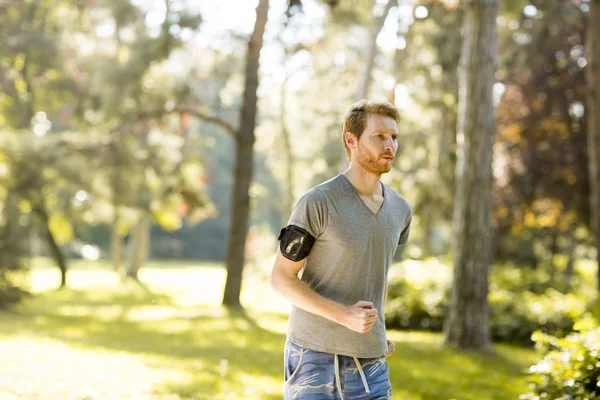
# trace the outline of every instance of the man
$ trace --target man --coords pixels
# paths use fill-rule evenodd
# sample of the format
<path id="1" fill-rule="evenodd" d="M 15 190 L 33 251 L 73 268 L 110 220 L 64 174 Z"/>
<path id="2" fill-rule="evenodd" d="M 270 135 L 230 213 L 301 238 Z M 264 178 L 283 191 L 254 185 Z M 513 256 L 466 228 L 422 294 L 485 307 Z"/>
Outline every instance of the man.
<path id="1" fill-rule="evenodd" d="M 350 165 L 345 172 L 311 189 L 300 199 L 279 238 L 280 244 L 271 278 L 272 287 L 293 304 L 289 322 L 284 361 L 284 381 L 285 399 L 311 400 L 316 399 L 391 399 L 392 392 L 386 359 L 394 350 L 395 344 L 386 338 L 383 307 L 387 293 L 387 274 L 398 245 L 406 244 L 409 234 L 413 209 L 406 200 L 380 181 L 381 174 L 390 172 L 397 148 L 399 113 L 390 103 L 362 100 L 350 106 L 345 115 L 342 127 L 343 140 Z"/>

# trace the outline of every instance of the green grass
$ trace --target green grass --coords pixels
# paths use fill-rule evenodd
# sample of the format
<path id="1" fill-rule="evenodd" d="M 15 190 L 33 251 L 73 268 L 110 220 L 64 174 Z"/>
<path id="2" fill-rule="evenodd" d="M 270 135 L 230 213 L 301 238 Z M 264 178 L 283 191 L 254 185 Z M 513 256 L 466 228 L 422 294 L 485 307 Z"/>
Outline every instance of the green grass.
<path id="1" fill-rule="evenodd" d="M 38 398 L 52 400 L 141 399 L 282 399 L 282 368 L 288 305 L 284 299 L 271 291 L 264 281 L 250 276 L 246 279 L 242 299 L 247 308 L 246 313 L 230 312 L 219 305 L 225 276 L 219 265 L 190 265 L 158 262 L 140 272 L 143 288 L 130 281 L 123 283 L 116 274 L 101 264 L 79 264 L 68 274 L 68 289 L 55 290 L 60 278 L 55 269 L 45 267 L 44 261 L 36 260 L 37 266 L 31 272 L 30 286 L 35 296 L 25 301 L 13 312 L 0 314 L 0 399 Z M 395 399 L 479 399 L 514 399 L 527 390 L 525 370 L 539 358 L 534 351 L 503 345 L 496 345 L 496 355 L 490 356 L 463 353 L 441 347 L 441 335 L 427 333 L 391 331 L 388 336 L 397 342 L 397 351 L 388 359 Z"/>

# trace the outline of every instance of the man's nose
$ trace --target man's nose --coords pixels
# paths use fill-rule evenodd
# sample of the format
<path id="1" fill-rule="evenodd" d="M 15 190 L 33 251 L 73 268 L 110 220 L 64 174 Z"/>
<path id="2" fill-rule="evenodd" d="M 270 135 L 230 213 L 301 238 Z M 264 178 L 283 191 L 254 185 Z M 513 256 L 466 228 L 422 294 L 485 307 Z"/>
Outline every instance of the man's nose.
<path id="1" fill-rule="evenodd" d="M 395 152 L 396 148 L 396 147 L 395 143 L 393 139 L 389 139 L 385 141 L 385 150 L 389 152 Z"/>

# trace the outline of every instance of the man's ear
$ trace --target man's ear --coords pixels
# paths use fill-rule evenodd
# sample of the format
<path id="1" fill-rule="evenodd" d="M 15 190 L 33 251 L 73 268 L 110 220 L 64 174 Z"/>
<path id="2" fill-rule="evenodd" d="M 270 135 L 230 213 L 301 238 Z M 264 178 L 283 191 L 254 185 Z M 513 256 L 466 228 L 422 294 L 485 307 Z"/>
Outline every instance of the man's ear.
<path id="1" fill-rule="evenodd" d="M 348 148 L 352 150 L 356 150 L 357 142 L 357 138 L 350 132 L 346 132 L 345 135 L 345 141 Z"/>

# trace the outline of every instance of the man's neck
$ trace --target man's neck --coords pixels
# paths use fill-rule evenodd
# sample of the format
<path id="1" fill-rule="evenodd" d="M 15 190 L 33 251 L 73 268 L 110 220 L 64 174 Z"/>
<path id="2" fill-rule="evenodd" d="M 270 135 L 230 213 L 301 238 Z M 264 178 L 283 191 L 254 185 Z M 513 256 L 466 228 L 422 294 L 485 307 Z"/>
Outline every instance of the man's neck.
<path id="1" fill-rule="evenodd" d="M 371 197 L 378 195 L 382 195 L 382 188 L 380 182 L 381 175 L 368 172 L 358 165 L 351 163 L 348 169 L 344 173 L 344 174 L 360 195 Z"/>

